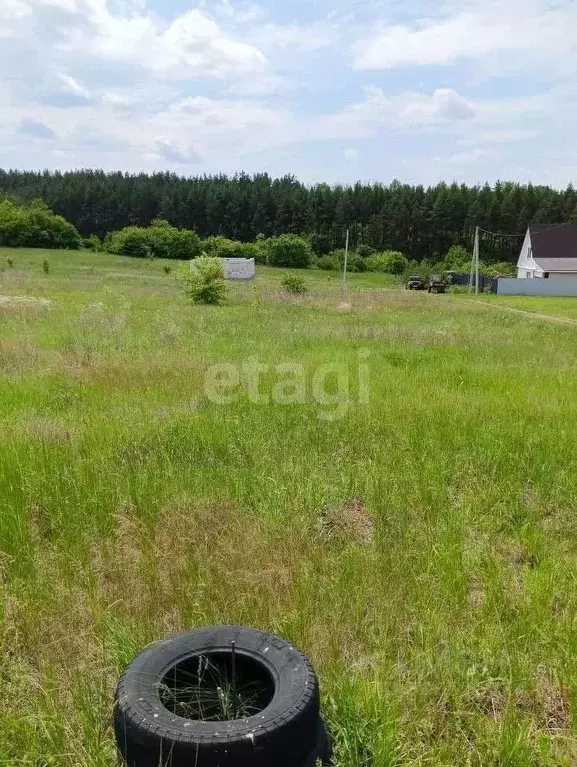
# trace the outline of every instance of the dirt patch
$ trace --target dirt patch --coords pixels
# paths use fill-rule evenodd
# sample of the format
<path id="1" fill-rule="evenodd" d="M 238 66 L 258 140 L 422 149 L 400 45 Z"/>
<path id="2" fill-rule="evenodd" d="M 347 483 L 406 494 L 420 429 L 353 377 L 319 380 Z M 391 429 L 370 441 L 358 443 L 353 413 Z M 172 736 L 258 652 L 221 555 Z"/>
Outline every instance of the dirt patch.
<path id="1" fill-rule="evenodd" d="M 321 511 L 317 525 L 318 536 L 322 541 L 328 544 L 345 545 L 349 542 L 353 541 L 362 546 L 368 546 L 373 542 L 375 533 L 375 523 L 366 506 L 362 500 L 354 498 L 346 501 L 342 505 L 327 507 Z"/>

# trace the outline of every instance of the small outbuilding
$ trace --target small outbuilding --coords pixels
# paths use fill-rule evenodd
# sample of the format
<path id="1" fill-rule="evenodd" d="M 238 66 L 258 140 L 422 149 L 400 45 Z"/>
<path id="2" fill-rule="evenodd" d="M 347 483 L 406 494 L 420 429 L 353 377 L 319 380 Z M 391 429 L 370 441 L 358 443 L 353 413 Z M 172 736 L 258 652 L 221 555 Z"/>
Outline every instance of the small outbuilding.
<path id="1" fill-rule="evenodd" d="M 531 278 L 563 278 L 570 277 L 577 278 L 577 225 L 568 224 L 558 225 L 529 225 L 517 264 L 518 270 L 517 277 L 522 279 Z"/>

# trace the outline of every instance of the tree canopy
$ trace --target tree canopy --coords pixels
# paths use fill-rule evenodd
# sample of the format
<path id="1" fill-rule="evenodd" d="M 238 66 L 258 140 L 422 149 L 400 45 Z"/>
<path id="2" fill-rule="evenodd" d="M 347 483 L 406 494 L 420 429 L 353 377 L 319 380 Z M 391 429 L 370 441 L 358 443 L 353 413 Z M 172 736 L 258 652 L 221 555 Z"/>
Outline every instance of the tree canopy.
<path id="1" fill-rule="evenodd" d="M 92 170 L 65 172 L 0 171 L 0 195 L 27 203 L 40 197 L 57 213 L 73 224 L 84 237 L 95 234 L 101 237 L 129 226 L 148 227 L 156 218 L 165 219 L 176 228 L 193 230 L 201 237 L 218 236 L 243 242 L 255 241 L 259 234 L 269 237 L 289 234 L 314 236 L 311 243 L 319 257 L 344 246 L 346 228 L 351 229 L 351 247 L 366 246 L 380 252 L 387 250 L 401 251 L 411 259 L 442 259 L 451 246 L 460 245 L 470 250 L 476 224 L 488 230 L 510 234 L 522 234 L 529 223 L 577 223 L 577 194 L 571 185 L 563 191 L 544 186 L 521 185 L 507 182 L 474 187 L 443 183 L 428 188 L 394 182 L 389 185 L 359 183 L 349 186 L 319 184 L 307 187 L 292 176 L 275 179 L 266 174 L 225 176 L 181 177 L 168 173 L 130 175 Z M 483 236 L 484 257 L 493 261 L 511 261 L 516 259 L 521 244 L 516 239 Z"/>

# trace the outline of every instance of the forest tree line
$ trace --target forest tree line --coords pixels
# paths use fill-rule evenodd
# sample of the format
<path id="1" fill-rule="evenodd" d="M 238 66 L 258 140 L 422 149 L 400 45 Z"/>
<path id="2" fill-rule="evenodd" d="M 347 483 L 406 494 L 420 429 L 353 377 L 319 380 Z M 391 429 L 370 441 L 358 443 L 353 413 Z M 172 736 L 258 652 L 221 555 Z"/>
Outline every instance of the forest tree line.
<path id="1" fill-rule="evenodd" d="M 571 185 L 565 190 L 506 182 L 471 187 L 463 184 L 439 184 L 428 188 L 394 182 L 389 185 L 359 183 L 349 186 L 321 184 L 306 186 L 290 175 L 274 180 L 267 174 L 183 178 L 171 173 L 140 174 L 136 175 L 89 170 L 66 172 L 0 171 L 0 196 L 27 203 L 37 199 L 43 199 L 53 211 L 73 224 L 84 237 L 94 234 L 102 238 L 127 226 L 147 226 L 155 219 L 165 219 L 176 227 L 194 230 L 201 238 L 218 235 L 244 242 L 254 241 L 260 235 L 267 237 L 288 233 L 314 236 L 318 255 L 344 247 L 346 229 L 350 229 L 352 247 L 369 246 L 376 251 L 392 250 L 404 252 L 411 259 L 440 261 L 452 245 L 460 245 L 471 250 L 475 226 L 494 232 L 523 235 L 529 223 L 577 223 L 577 193 Z M 518 255 L 521 240 L 483 234 L 482 245 L 484 257 L 492 261 L 515 261 Z"/>

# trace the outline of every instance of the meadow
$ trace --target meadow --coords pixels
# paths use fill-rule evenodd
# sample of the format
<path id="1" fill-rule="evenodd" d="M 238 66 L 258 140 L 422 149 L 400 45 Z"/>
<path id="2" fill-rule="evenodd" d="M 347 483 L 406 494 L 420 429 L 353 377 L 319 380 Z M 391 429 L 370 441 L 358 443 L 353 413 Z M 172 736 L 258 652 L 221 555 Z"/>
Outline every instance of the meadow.
<path id="1" fill-rule="evenodd" d="M 403 292 L 386 275 L 352 275 L 345 298 L 335 275 L 307 270 L 308 295 L 293 297 L 280 290 L 281 269 L 261 268 L 254 283 L 232 285 L 229 301 L 222 307 L 191 306 L 180 292 L 172 264 L 101 254 L 0 249 L 0 765 L 14 767 L 111 767 L 117 763 L 111 728 L 111 698 L 118 674 L 143 646 L 174 631 L 209 623 L 242 623 L 285 635 L 310 656 L 320 677 L 324 711 L 336 739 L 338 767 L 568 767 L 577 763 L 575 715 L 577 700 L 577 375 L 577 327 L 504 311 L 470 297 Z M 241 367 L 250 358 L 267 368 L 260 379 L 260 403 L 241 381 L 228 405 L 212 402 L 205 383 L 215 363 Z M 307 381 L 307 400 L 290 405 L 275 401 L 276 365 L 300 364 Z M 542 314 L 577 317 L 572 300 L 516 298 L 506 304 Z M 350 385 L 341 395 L 328 384 L 323 402 L 313 396 L 311 382 L 322 365 L 338 365 Z M 360 396 L 359 359 L 369 368 L 370 397 Z"/>

